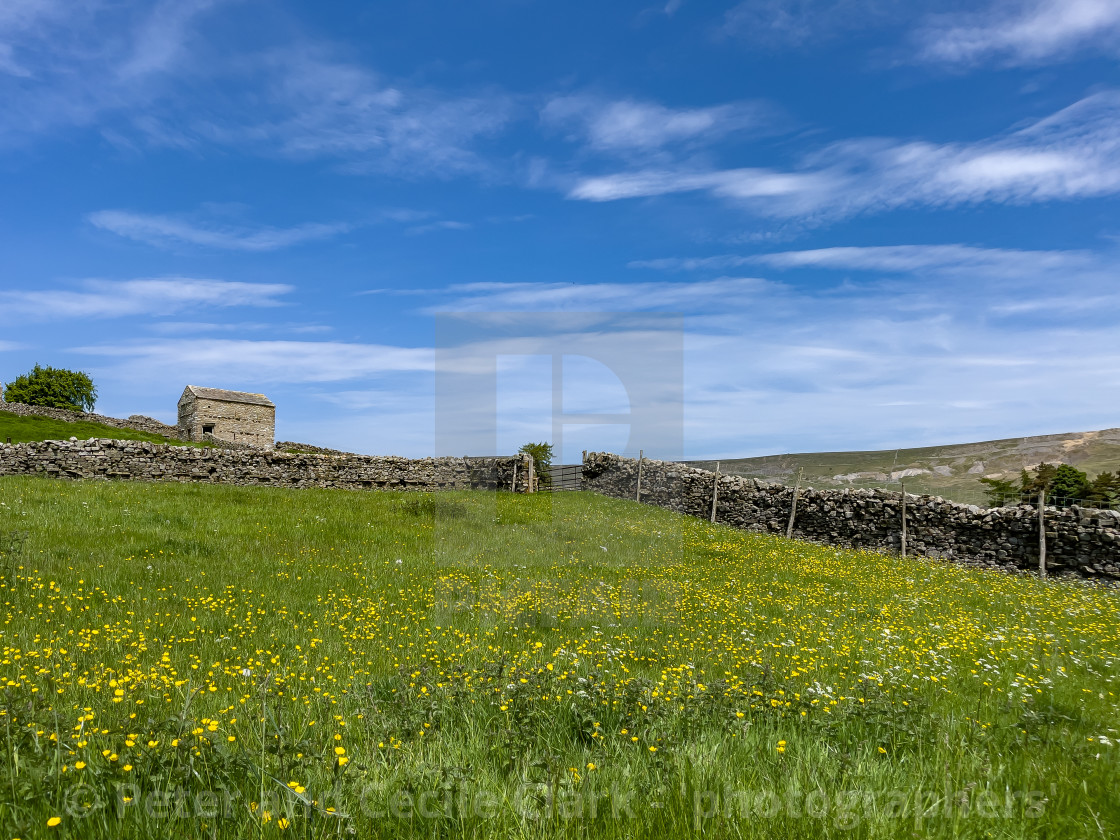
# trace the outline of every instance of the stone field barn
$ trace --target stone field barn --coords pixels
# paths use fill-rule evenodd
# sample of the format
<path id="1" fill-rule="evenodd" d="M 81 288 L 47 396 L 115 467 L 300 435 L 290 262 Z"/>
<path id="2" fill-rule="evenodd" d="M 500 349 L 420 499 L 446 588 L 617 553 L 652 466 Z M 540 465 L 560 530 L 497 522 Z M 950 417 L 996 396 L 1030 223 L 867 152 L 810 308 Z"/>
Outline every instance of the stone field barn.
<path id="1" fill-rule="evenodd" d="M 272 448 L 275 442 L 275 405 L 262 394 L 235 391 L 187 385 L 178 403 L 178 425 L 187 432 L 189 441 L 202 441 L 209 435 L 218 440 Z"/>

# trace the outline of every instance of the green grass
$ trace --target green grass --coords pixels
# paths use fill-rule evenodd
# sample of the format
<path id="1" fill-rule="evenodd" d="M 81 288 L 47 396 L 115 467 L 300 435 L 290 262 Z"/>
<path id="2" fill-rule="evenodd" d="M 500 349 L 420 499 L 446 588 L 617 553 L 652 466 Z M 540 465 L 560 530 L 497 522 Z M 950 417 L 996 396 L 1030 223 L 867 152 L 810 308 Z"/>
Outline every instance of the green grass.
<path id="1" fill-rule="evenodd" d="M 211 445 L 207 444 L 193 444 L 164 436 L 128 429 L 123 429 L 87 421 L 68 422 L 40 416 L 23 416 L 0 410 L 0 443 L 11 439 L 12 444 L 50 440 L 68 440 L 72 436 L 82 440 L 93 438 L 105 438 L 121 440 L 135 440 L 178 445 Z"/>
<path id="2" fill-rule="evenodd" d="M 1120 657 L 1118 592 L 1077 582 L 1039 580 L 745 534 L 635 503 L 576 493 L 532 497 L 461 492 L 430 495 L 102 482 L 79 483 L 0 477 L 0 534 L 26 533 L 23 543 L 0 542 L 0 740 L 0 822 L 12 837 L 708 837 L 1111 837 L 1120 832 L 1117 667 Z"/>

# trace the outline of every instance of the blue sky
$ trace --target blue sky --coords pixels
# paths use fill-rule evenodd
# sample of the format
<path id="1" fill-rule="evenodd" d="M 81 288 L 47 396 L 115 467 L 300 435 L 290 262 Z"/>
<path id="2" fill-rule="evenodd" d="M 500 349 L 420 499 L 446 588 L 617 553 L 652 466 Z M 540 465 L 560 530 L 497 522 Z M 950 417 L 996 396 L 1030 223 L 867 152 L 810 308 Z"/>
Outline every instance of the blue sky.
<path id="1" fill-rule="evenodd" d="M 1118 426 L 1120 208 L 1120 0 L 1031 0 L 984 3 L 857 0 L 632 3 L 438 2 L 320 4 L 242 0 L 4 0 L 0 19 L 0 381 L 40 363 L 88 370 L 100 387 L 99 411 L 174 419 L 174 404 L 186 383 L 266 392 L 278 405 L 278 437 L 367 452 L 424 455 L 432 452 L 436 313 L 650 311 L 684 316 L 684 455 L 704 457 L 917 445 Z M 541 368 L 531 360 L 501 366 L 499 449 L 548 434 Z M 609 382 L 565 380 L 589 409 L 619 401 Z"/>

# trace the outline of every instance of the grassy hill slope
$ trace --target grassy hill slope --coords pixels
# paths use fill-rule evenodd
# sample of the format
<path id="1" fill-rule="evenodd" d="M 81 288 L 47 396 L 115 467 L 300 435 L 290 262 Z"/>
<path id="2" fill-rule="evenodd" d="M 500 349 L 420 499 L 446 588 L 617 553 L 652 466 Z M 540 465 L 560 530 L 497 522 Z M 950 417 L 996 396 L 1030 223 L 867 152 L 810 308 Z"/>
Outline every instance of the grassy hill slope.
<path id="1" fill-rule="evenodd" d="M 138 440 L 179 445 L 198 445 L 154 434 L 128 429 L 117 428 L 87 421 L 68 422 L 40 416 L 21 416 L 10 412 L 0 411 L 0 442 L 5 442 L 10 438 L 12 443 L 21 443 L 48 440 L 67 440 L 72 436 L 82 440 L 93 438 L 107 438 L 121 440 Z"/>
<path id="2" fill-rule="evenodd" d="M 909 492 L 938 495 L 964 503 L 982 503 L 984 499 L 980 477 L 1015 478 L 1024 467 L 1030 468 L 1043 461 L 1073 465 L 1093 476 L 1101 472 L 1120 470 L 1120 428 L 1099 431 L 1013 438 L 981 442 L 896 450 L 805 453 L 723 460 L 720 466 L 721 472 L 791 484 L 799 468 L 804 468 L 806 484 L 819 488 L 845 487 L 898 487 L 898 480 L 903 480 Z M 692 461 L 691 465 L 714 469 L 715 461 Z"/>

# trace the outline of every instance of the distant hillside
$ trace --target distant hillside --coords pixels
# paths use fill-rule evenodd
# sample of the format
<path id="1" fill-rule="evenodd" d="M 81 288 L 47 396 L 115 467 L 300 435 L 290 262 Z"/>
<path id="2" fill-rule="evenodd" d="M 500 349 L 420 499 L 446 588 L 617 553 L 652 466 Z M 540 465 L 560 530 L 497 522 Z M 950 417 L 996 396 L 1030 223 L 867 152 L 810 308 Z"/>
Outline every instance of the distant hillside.
<path id="1" fill-rule="evenodd" d="M 40 416 L 23 416 L 6 411 L 0 410 L 0 442 L 5 442 L 10 438 L 12 444 L 48 440 L 68 440 L 72 436 L 82 440 L 93 438 L 107 438 L 121 440 L 138 440 L 179 445 L 204 445 L 193 444 L 159 435 L 130 429 L 124 429 L 82 420 L 71 422 Z"/>
<path id="2" fill-rule="evenodd" d="M 982 504 L 984 499 L 980 477 L 1014 478 L 1025 467 L 1030 468 L 1041 462 L 1070 464 L 1093 476 L 1101 472 L 1120 470 L 1120 428 L 1098 431 L 1013 438 L 991 441 L 897 450 L 786 454 L 751 458 L 721 460 L 721 472 L 788 484 L 792 483 L 799 468 L 804 468 L 806 485 L 821 488 L 850 486 L 859 487 L 897 487 L 900 480 L 904 481 L 908 492 L 937 495 L 960 502 Z M 690 461 L 691 465 L 714 470 L 715 461 Z"/>

